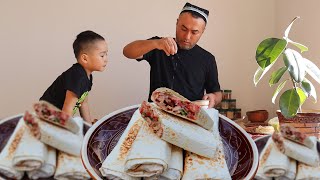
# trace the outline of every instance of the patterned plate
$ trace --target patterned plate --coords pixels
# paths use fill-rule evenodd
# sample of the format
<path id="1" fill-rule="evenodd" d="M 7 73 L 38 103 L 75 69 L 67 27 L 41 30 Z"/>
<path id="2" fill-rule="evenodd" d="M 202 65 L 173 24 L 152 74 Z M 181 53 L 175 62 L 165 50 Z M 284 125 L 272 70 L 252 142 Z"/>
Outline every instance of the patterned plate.
<path id="1" fill-rule="evenodd" d="M 127 107 L 113 112 L 102 118 L 90 128 L 85 136 L 82 148 L 81 157 L 83 163 L 91 177 L 95 179 L 107 179 L 102 176 L 99 170 L 103 161 L 115 146 L 130 120 L 132 115 L 140 105 L 135 105 L 133 106 Z M 243 129 L 234 122 L 225 117 L 226 116 L 219 115 L 220 120 L 219 129 L 223 142 L 227 163 L 232 179 L 251 179 L 255 175 L 258 165 L 258 152 L 253 140 Z M 105 152 L 97 155 L 94 151 L 94 149 L 99 149 L 99 152 Z"/>
<path id="2" fill-rule="evenodd" d="M 24 114 L 20 114 L 1 120 L 0 121 L 0 153 L 4 147 L 9 139 L 15 128 L 19 120 L 23 115 Z M 88 132 L 87 131 L 90 127 L 90 125 L 86 124 L 84 126 L 84 133 Z M 29 180 L 29 179 L 26 175 L 21 179 L 24 180 Z M 52 178 L 44 178 L 47 180 L 54 180 L 53 176 Z M 0 180 L 2 176 L 4 178 L 6 177 L 4 176 L 3 176 L 0 172 Z M 41 180 L 40 178 L 39 180 Z"/>

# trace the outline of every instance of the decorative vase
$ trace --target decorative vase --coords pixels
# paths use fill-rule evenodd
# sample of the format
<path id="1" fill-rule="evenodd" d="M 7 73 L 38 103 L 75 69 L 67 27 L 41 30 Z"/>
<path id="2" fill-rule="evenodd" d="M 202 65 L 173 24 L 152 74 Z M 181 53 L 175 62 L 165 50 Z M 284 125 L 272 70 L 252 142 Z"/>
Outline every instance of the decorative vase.
<path id="1" fill-rule="evenodd" d="M 305 112 L 297 113 L 297 115 L 291 118 L 286 118 L 282 115 L 280 111 L 278 111 L 276 112 L 279 120 L 279 124 L 288 124 L 294 127 L 301 132 L 305 133 L 308 136 L 316 136 L 319 140 L 320 136 L 320 112 Z"/>

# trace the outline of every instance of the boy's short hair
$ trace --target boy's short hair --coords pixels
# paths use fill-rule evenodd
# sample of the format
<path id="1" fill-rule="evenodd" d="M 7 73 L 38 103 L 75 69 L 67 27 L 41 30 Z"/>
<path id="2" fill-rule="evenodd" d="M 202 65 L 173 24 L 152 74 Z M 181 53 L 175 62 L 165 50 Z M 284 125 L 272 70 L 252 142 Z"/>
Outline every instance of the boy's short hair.
<path id="1" fill-rule="evenodd" d="M 88 48 L 93 43 L 98 40 L 105 40 L 102 36 L 92 31 L 88 30 L 86 31 L 84 31 L 77 35 L 76 39 L 73 43 L 73 48 L 76 59 L 78 59 L 80 52 Z"/>

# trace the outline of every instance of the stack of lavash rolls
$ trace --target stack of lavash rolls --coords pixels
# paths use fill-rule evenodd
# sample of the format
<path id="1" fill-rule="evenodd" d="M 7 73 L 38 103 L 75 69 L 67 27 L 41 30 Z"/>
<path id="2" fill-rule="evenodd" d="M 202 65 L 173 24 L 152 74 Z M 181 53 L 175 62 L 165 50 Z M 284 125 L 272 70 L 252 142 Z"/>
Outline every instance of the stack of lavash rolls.
<path id="1" fill-rule="evenodd" d="M 218 129 L 218 111 L 212 108 L 203 108 L 180 95 L 170 89 L 164 88 L 159 88 L 153 92 L 152 97 L 153 103 L 143 102 L 139 108 L 133 115 L 127 127 L 114 148 L 106 158 L 101 160 L 102 164 L 100 171 L 102 175 L 108 179 L 113 179 L 136 180 L 140 179 L 153 180 L 159 179 L 168 180 L 177 180 L 182 179 L 186 180 L 203 179 L 231 179 L 229 171 L 226 163 L 221 139 Z M 167 108 L 162 104 L 164 103 L 171 106 Z M 165 98 L 163 102 L 161 98 Z"/>
<path id="2" fill-rule="evenodd" d="M 80 151 L 83 139 L 83 119 L 79 117 L 70 117 L 59 109 L 47 102 L 43 101 L 39 101 L 33 105 L 34 112 L 26 112 L 23 117 L 19 120 L 17 125 L 0 155 L 0 174 L 6 177 L 4 179 L 22 179 L 25 173 L 29 179 L 50 178 L 54 177 L 54 179 L 90 179 L 90 176 L 88 175 L 81 162 L 80 155 Z"/>
<path id="3" fill-rule="evenodd" d="M 320 168 L 319 153 L 317 149 L 317 144 L 318 139 L 314 136 L 307 136 L 288 124 L 280 125 L 280 130 L 273 133 L 272 137 L 269 138 L 265 146 L 260 154 L 260 158 L 258 170 L 255 177 L 256 179 L 261 180 L 283 179 L 290 180 L 320 179 Z"/>

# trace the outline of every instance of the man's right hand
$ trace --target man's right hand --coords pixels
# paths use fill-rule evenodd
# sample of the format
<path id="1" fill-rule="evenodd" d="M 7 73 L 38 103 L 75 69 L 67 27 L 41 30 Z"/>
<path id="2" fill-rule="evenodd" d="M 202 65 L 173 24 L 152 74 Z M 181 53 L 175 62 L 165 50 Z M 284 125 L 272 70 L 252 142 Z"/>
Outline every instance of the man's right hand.
<path id="1" fill-rule="evenodd" d="M 170 37 L 166 37 L 159 39 L 157 44 L 157 49 L 162 50 L 165 52 L 167 56 L 173 55 L 177 53 L 178 49 L 176 41 L 175 42 L 174 38 Z"/>

